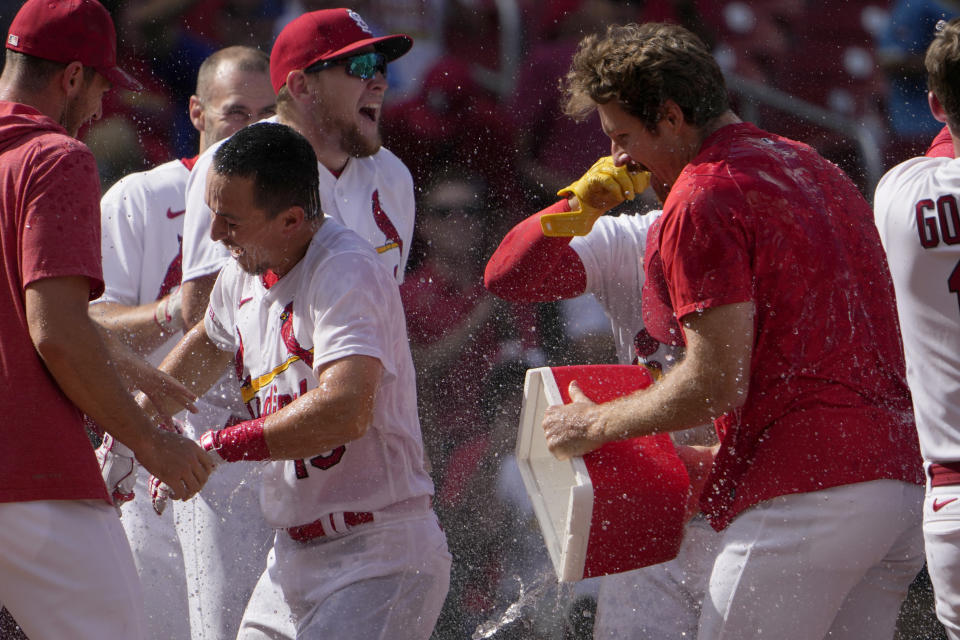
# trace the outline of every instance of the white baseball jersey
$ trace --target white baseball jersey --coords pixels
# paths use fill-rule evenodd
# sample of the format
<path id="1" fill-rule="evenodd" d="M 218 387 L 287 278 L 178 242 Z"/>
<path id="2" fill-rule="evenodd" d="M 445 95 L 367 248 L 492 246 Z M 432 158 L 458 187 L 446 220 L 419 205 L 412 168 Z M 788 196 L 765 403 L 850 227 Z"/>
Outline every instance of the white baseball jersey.
<path id="1" fill-rule="evenodd" d="M 658 343 L 646 332 L 641 311 L 641 293 L 644 280 L 644 255 L 647 232 L 660 213 L 652 212 L 645 215 L 600 216 L 588 235 L 574 237 L 570 244 L 580 258 L 586 273 L 586 293 L 593 293 L 605 310 L 611 322 L 619 363 L 631 364 L 637 361 L 637 342 L 645 353 L 640 362 L 647 364 L 658 363 L 665 370 L 675 363 L 683 349 Z"/>
<path id="2" fill-rule="evenodd" d="M 383 377 L 375 404 L 373 424 L 362 438 L 308 459 L 269 462 L 264 470 L 260 504 L 267 522 L 276 528 L 306 524 L 335 511 L 375 511 L 409 498 L 433 494 L 432 482 L 426 472 L 416 402 L 415 378 L 398 286 L 366 240 L 328 217 L 313 239 L 303 259 L 268 290 L 260 277 L 247 274 L 232 259 L 224 266 L 213 289 L 205 325 L 209 337 L 223 349 L 236 353 L 243 398 L 254 417 L 271 414 L 317 386 L 317 374 L 324 365 L 347 356 L 362 355 L 377 358 L 383 366 Z"/>
<path id="3" fill-rule="evenodd" d="M 136 306 L 157 300 L 167 295 L 181 284 L 181 244 L 185 209 L 184 205 L 187 181 L 190 171 L 182 160 L 174 160 L 147 171 L 131 174 L 121 179 L 110 188 L 101 200 L 101 240 L 105 289 L 103 295 L 95 302 L 111 302 L 129 306 Z M 174 335 L 147 358 L 155 366 L 178 340 L 179 336 Z"/>
<path id="4" fill-rule="evenodd" d="M 338 178 L 322 165 L 319 166 L 320 182 L 319 194 L 323 213 L 356 232 L 373 247 L 398 284 L 402 283 L 413 233 L 415 209 L 412 177 L 405 165 L 389 150 L 382 148 L 375 155 L 363 158 L 351 157 Z M 206 175 L 221 141 L 206 150 L 199 158 L 188 184 L 186 219 L 185 223 L 183 280 L 187 281 L 217 272 L 230 256 L 221 244 L 212 241 L 209 234 L 211 213 L 205 202 Z M 275 116 L 265 121 L 279 122 Z"/>
<path id="5" fill-rule="evenodd" d="M 894 285 L 904 348 L 907 378 L 912 395 L 921 449 L 925 460 L 936 462 L 960 462 L 960 160 L 919 157 L 900 164 L 883 176 L 876 190 L 874 207 L 876 224 L 886 253 Z"/>

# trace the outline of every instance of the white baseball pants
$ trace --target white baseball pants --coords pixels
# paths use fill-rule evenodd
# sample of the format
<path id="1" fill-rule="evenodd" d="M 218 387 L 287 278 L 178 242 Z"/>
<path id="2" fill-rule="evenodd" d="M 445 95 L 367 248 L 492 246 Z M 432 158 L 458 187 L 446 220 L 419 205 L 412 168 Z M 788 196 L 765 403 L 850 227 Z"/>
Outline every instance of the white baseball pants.
<path id="1" fill-rule="evenodd" d="M 930 487 L 929 482 L 923 510 L 923 529 L 928 570 L 934 590 L 937 617 L 943 625 L 950 640 L 960 640 L 960 485 Z"/>
<path id="2" fill-rule="evenodd" d="M 444 535 L 432 511 L 404 519 L 366 524 L 341 537 L 320 539 L 305 543 L 294 541 L 283 531 L 278 531 L 267 564 L 244 616 L 238 640 L 325 640 L 331 638 L 363 638 L 367 640 L 426 640 L 430 637 L 448 591 L 451 560 Z"/>
<path id="3" fill-rule="evenodd" d="M 72 640 L 102 640 L 106 638 L 141 640 L 146 637 L 142 593 L 128 542 L 114 508 L 102 501 L 77 500 L 0 503 L 0 599 L 31 639 L 68 638 Z"/>
<path id="4" fill-rule="evenodd" d="M 146 614 L 146 637 L 150 640 L 169 640 L 173 638 L 190 638 L 190 622 L 187 613 L 187 587 L 181 548 L 174 522 L 173 499 L 161 517 L 153 509 L 148 486 L 149 472 L 140 466 L 137 470 L 134 500 L 123 504 L 120 521 L 129 542 L 142 589 Z"/>
<path id="5" fill-rule="evenodd" d="M 273 543 L 274 531 L 263 518 L 259 502 L 261 468 L 258 463 L 239 462 L 220 465 L 210 476 L 202 491 L 191 500 L 174 502 L 172 511 L 176 514 L 176 527 L 186 573 L 186 584 L 189 589 L 189 633 L 185 636 L 192 640 L 233 640 L 237 635 L 245 608 L 261 574 L 265 570 L 267 554 Z"/>
<path id="6" fill-rule="evenodd" d="M 921 519 L 923 492 L 922 486 L 891 480 L 880 480 L 773 498 L 741 513 L 724 532 L 701 613 L 698 640 L 820 640 L 828 635 L 833 640 L 892 639 L 898 612 L 909 585 L 924 564 Z"/>
<path id="7" fill-rule="evenodd" d="M 684 538 L 676 558 L 670 561 L 623 573 L 600 577 L 597 617 L 593 636 L 595 640 L 653 640 L 696 638 L 702 601 L 719 547 L 721 534 L 711 527 L 704 516 L 698 515 L 688 522 L 684 531 Z"/>

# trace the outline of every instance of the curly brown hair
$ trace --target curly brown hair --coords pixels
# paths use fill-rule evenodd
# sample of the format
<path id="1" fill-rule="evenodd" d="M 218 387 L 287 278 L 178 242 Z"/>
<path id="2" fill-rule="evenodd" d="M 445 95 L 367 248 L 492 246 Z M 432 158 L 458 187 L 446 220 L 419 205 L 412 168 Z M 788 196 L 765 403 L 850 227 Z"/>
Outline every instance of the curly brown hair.
<path id="1" fill-rule="evenodd" d="M 943 107 L 952 126 L 960 123 L 960 18 L 955 18 L 943 25 L 938 25 L 938 32 L 929 46 L 925 58 L 925 65 L 929 90 L 935 94 Z"/>
<path id="2" fill-rule="evenodd" d="M 582 40 L 573 58 L 570 70 L 561 82 L 561 90 L 565 96 L 564 112 L 575 119 L 583 119 L 593 111 L 597 105 L 617 100 L 625 111 L 641 120 L 649 130 L 654 130 L 661 117 L 663 104 L 670 99 L 680 107 L 686 120 L 699 128 L 730 109 L 729 99 L 721 70 L 705 45 L 696 35 L 681 26 L 667 23 L 610 25 L 604 35 L 589 35 Z"/>

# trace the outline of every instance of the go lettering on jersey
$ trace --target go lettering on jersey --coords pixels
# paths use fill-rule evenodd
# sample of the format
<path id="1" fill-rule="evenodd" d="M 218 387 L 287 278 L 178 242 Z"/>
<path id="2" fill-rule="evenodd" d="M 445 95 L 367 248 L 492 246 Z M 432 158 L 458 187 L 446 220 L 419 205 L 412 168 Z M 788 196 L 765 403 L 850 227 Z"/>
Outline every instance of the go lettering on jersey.
<path id="1" fill-rule="evenodd" d="M 955 195 L 949 194 L 939 197 L 935 202 L 931 199 L 923 199 L 916 203 L 915 210 L 917 229 L 921 246 L 925 249 L 932 249 L 937 247 L 942 243 L 948 245 L 960 244 L 960 208 Z M 960 305 L 960 261 L 954 267 L 947 279 L 948 290 L 958 296 L 958 305 Z"/>
<path id="2" fill-rule="evenodd" d="M 305 349 L 296 338 L 293 326 L 293 301 L 286 305 L 281 315 L 281 336 L 288 355 L 285 361 L 267 373 L 254 378 L 249 374 L 244 377 L 243 353 L 244 349 L 242 335 L 237 327 L 238 340 L 240 345 L 236 354 L 236 372 L 241 382 L 241 396 L 252 418 L 258 418 L 278 411 L 309 391 L 308 381 L 305 377 L 298 381 L 298 392 L 290 393 L 281 393 L 275 381 L 279 375 L 286 371 L 299 360 L 312 369 L 313 361 L 313 348 Z M 297 479 L 308 478 L 307 462 L 313 467 L 322 470 L 328 469 L 339 463 L 345 452 L 345 444 L 330 451 L 315 456 L 306 461 L 302 459 L 293 460 Z"/>

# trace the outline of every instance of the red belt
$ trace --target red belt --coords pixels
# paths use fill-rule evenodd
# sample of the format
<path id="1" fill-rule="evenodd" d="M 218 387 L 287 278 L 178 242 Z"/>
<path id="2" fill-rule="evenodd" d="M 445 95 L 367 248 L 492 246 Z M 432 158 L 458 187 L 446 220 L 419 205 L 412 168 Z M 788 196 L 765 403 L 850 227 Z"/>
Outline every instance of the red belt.
<path id="1" fill-rule="evenodd" d="M 306 542 L 314 539 L 323 537 L 327 535 L 323 522 L 326 521 L 328 527 L 333 526 L 332 519 L 332 515 L 328 515 L 313 522 L 307 524 L 291 527 L 286 530 L 292 539 L 301 542 Z M 352 527 L 363 524 L 369 523 L 374 521 L 374 514 L 370 512 L 344 512 L 342 513 L 346 527 Z"/>
<path id="2" fill-rule="evenodd" d="M 960 484 L 960 462 L 953 462 L 944 464 L 932 463 L 929 467 L 929 471 L 931 482 L 931 487 L 947 486 Z"/>

